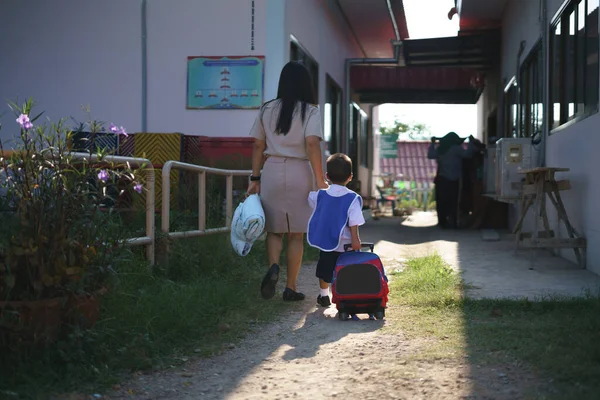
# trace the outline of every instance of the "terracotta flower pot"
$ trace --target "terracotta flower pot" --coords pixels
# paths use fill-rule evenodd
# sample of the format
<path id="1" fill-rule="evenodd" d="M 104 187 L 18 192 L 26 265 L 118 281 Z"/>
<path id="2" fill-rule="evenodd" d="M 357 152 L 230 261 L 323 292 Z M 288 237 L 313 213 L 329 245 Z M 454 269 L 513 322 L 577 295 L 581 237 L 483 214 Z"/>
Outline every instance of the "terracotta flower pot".
<path id="1" fill-rule="evenodd" d="M 48 343 L 57 339 L 61 327 L 64 299 L 60 298 L 53 298 L 34 301 L 8 301 L 0 302 L 0 333 L 2 340 L 15 341 L 29 343 Z"/>
<path id="2" fill-rule="evenodd" d="M 87 329 L 92 328 L 98 320 L 100 315 L 100 298 L 109 290 L 106 288 L 102 288 L 92 293 L 86 294 L 72 294 L 67 297 L 67 301 L 65 307 L 65 312 L 63 316 L 63 322 L 70 325 L 75 325 Z"/>

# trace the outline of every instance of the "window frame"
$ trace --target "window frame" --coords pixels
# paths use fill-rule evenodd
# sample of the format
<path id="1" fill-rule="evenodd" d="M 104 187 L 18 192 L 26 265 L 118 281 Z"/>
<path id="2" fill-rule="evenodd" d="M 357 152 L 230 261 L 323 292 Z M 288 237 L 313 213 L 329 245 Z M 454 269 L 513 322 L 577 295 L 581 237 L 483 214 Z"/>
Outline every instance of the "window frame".
<path id="1" fill-rule="evenodd" d="M 363 167 L 369 169 L 370 167 L 369 158 L 370 160 L 370 135 L 369 122 L 370 120 L 368 114 L 364 110 L 360 109 L 359 112 L 359 120 L 360 128 L 358 141 L 359 143 L 359 164 Z"/>
<path id="2" fill-rule="evenodd" d="M 587 81 L 588 77 L 587 64 L 583 60 L 588 59 L 590 54 L 588 44 L 590 29 L 588 22 L 588 0 L 570 0 L 565 2 L 552 19 L 549 29 L 549 58 L 548 75 L 546 82 L 549 93 L 549 102 L 548 111 L 545 117 L 549 127 L 549 134 L 553 134 L 565 129 L 599 112 L 600 96 L 600 87 L 595 87 L 595 105 L 588 107 Z M 569 105 L 567 93 L 568 80 L 566 77 L 565 64 L 574 60 L 572 73 L 573 85 L 573 103 L 575 110 L 574 115 L 569 116 Z M 570 20 L 572 13 L 575 13 L 574 23 L 575 27 L 573 55 L 568 54 L 570 48 L 567 44 L 567 38 L 569 36 Z M 560 24 L 560 64 L 557 73 L 555 63 L 556 51 L 555 47 L 556 37 L 554 33 Z M 584 11 L 585 19 L 582 37 L 579 33 L 579 10 L 581 2 L 585 3 Z M 577 72 L 579 71 L 578 62 L 583 62 L 584 74 L 579 88 Z M 555 104 L 560 104 L 560 115 L 556 124 L 554 118 Z M 583 111 L 578 111 L 578 96 L 582 96 L 583 102 Z M 583 55 L 578 53 L 582 46 L 578 42 L 580 37 L 584 38 Z M 600 66 L 597 62 L 596 75 L 600 75 Z M 600 55 L 600 45 L 596 45 L 596 54 Z M 558 102 L 555 102 L 555 94 L 558 90 Z M 583 88 L 582 94 L 578 94 L 578 90 Z M 557 74 L 561 79 L 556 79 Z"/>
<path id="3" fill-rule="evenodd" d="M 358 180 L 358 174 L 360 162 L 360 140 L 362 116 L 363 111 L 360 106 L 360 105 L 355 102 L 351 102 L 350 107 L 352 120 L 348 134 L 348 148 L 347 155 L 353 160 L 353 168 L 354 180 Z"/>
<path id="4" fill-rule="evenodd" d="M 343 118 L 342 112 L 343 110 L 343 90 L 339 84 L 328 74 L 326 74 L 326 81 L 325 104 L 331 104 L 331 113 L 330 124 L 331 136 L 330 140 L 325 139 L 327 142 L 328 149 L 331 154 L 341 151 L 342 140 Z M 336 98 L 334 102 L 330 101 L 330 96 L 332 93 Z"/>
<path id="5" fill-rule="evenodd" d="M 542 57 L 542 41 L 540 38 L 531 49 L 527 56 L 521 64 L 519 70 L 517 107 L 519 108 L 516 137 L 521 138 L 530 138 L 543 133 L 543 123 L 546 119 L 546 111 L 544 105 L 544 86 L 546 83 L 545 79 L 540 80 L 539 77 L 543 72 L 544 61 Z M 532 109 L 534 104 L 541 104 L 542 108 L 542 117 L 538 120 L 540 123 L 535 132 L 530 132 L 535 126 L 532 116 Z M 534 97 L 539 97 L 539 102 L 533 103 Z"/>
<path id="6" fill-rule="evenodd" d="M 318 105 L 320 96 L 319 89 L 319 65 L 310 53 L 293 35 L 290 35 L 290 43 L 289 48 L 290 52 L 289 57 L 290 61 L 294 61 L 302 63 L 308 70 L 313 82 L 313 88 L 315 97 L 316 105 Z"/>

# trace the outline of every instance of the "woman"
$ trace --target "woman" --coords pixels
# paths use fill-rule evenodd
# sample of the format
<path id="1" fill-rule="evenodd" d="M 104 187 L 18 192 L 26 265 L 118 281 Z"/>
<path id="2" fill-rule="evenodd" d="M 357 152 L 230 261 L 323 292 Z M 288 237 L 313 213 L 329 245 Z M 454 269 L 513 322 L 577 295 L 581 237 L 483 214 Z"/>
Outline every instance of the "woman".
<path id="1" fill-rule="evenodd" d="M 290 62 L 283 69 L 280 76 L 277 98 L 264 104 L 249 134 L 255 139 L 252 160 L 252 173 L 248 194 L 260 193 L 266 221 L 268 259 L 271 266 L 261 284 L 261 295 L 267 300 L 275 295 L 275 287 L 279 277 L 279 263 L 283 245 L 283 236 L 287 234 L 287 284 L 283 294 L 283 301 L 299 301 L 305 298 L 304 294 L 297 292 L 296 283 L 302 261 L 304 246 L 304 233 L 306 233 L 311 210 L 308 201 L 309 192 L 316 188 L 325 189 L 329 186 L 325 182 L 322 164 L 321 142 L 323 138 L 320 115 L 312 88 L 312 83 L 307 68 L 295 62 Z"/>
<path id="2" fill-rule="evenodd" d="M 435 143 L 437 139 L 433 136 L 428 151 L 428 158 L 437 160 L 438 166 L 435 180 L 436 206 L 438 213 L 438 225 L 442 228 L 457 228 L 458 203 L 460 181 L 462 174 L 463 159 L 472 157 L 475 150 L 473 143 L 474 137 L 470 135 L 468 148 L 464 149 L 462 145 L 465 139 L 460 137 L 454 132 L 450 132 L 439 140 L 439 144 L 436 149 Z"/>

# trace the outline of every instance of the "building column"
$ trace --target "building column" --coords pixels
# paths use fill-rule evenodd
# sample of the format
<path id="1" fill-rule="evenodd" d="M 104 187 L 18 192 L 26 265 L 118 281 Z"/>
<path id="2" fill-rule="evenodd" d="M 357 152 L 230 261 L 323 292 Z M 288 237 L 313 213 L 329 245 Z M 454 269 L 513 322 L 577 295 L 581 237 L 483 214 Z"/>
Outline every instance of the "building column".
<path id="1" fill-rule="evenodd" d="M 264 99 L 267 101 L 276 97 L 280 72 L 289 59 L 288 51 L 288 36 L 286 28 L 286 8 L 287 0 L 266 0 L 266 35 L 265 76 Z"/>

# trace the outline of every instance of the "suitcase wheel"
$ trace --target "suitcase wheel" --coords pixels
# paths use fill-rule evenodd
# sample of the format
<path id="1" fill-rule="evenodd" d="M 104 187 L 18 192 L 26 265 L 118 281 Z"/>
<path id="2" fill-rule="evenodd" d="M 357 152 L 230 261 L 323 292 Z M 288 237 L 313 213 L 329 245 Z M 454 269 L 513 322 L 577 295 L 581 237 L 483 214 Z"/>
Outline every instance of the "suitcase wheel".
<path id="1" fill-rule="evenodd" d="M 377 320 L 381 320 L 384 319 L 385 315 L 385 311 L 383 310 L 379 310 L 375 312 L 374 315 Z"/>
<path id="2" fill-rule="evenodd" d="M 349 318 L 349 317 L 348 313 L 341 311 L 338 314 L 339 319 L 343 321 L 347 321 Z"/>

